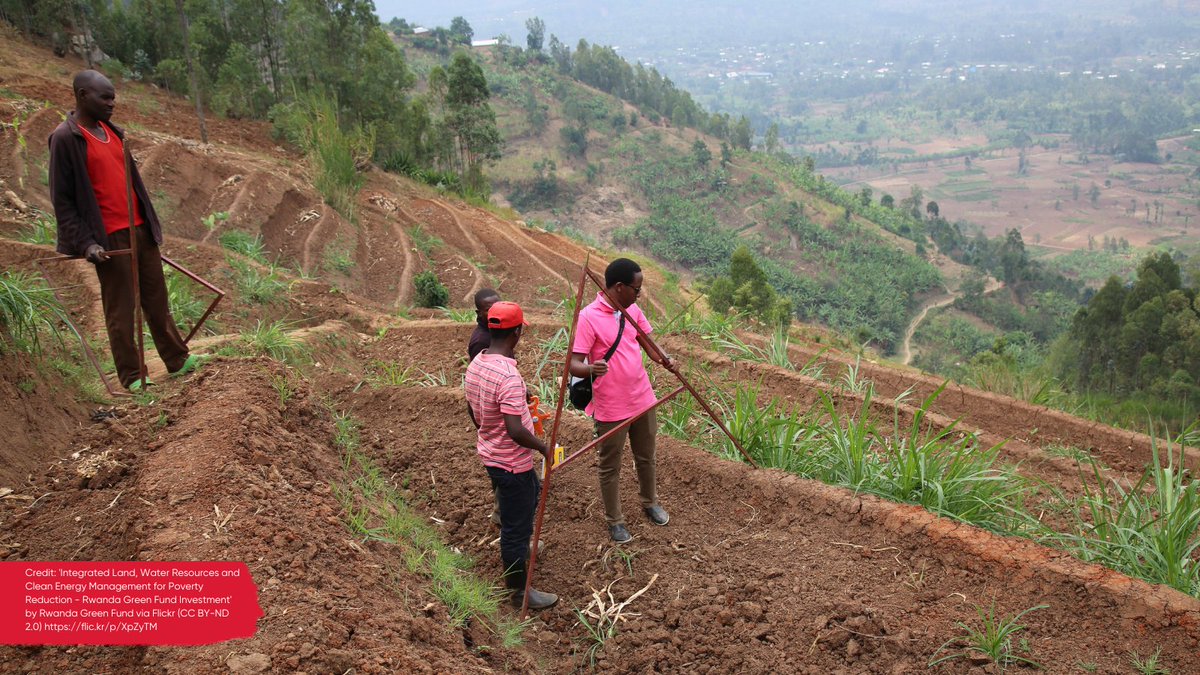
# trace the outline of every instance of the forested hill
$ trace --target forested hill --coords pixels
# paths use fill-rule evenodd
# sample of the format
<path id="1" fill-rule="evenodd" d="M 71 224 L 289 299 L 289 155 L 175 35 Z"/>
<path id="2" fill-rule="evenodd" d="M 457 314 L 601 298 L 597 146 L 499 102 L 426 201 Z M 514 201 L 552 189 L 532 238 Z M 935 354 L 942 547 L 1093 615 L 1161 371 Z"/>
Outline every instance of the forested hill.
<path id="1" fill-rule="evenodd" d="M 280 136 L 307 151 L 317 169 L 316 184 L 328 203 L 349 218 L 361 180 L 354 169 L 367 161 L 471 198 L 510 202 L 532 222 L 602 244 L 649 254 L 692 280 L 725 272 L 734 251 L 744 244 L 799 318 L 826 324 L 886 350 L 894 349 L 923 297 L 941 292 L 945 275 L 956 285 L 962 269 L 942 258 L 937 268 L 924 258 L 937 259 L 925 233 L 932 217 L 916 194 L 903 199 L 841 191 L 815 172 L 812 163 L 779 153 L 777 138 L 757 138 L 746 120 L 703 112 L 690 96 L 654 70 L 627 63 L 611 49 L 581 42 L 568 47 L 532 19 L 524 45 L 501 44 L 472 50 L 470 25 L 464 19 L 417 36 L 402 21 L 381 27 L 370 0 L 245 2 L 135 0 L 109 5 L 70 0 L 0 2 L 0 16 L 34 40 L 85 54 L 116 78 L 147 81 L 201 101 L 206 116 L 271 120 Z M 742 297 L 741 306 L 754 307 L 757 299 Z"/>
<path id="2" fill-rule="evenodd" d="M 533 19 L 523 47 L 506 42 L 468 52 L 487 80 L 503 146 L 499 160 L 487 168 L 495 202 L 512 204 L 531 223 L 600 244 L 642 251 L 692 279 L 703 281 L 728 269 L 732 252 L 745 245 L 800 319 L 825 324 L 885 350 L 895 348 L 922 299 L 943 291 L 943 276 L 953 288 L 964 275 L 964 267 L 934 253 L 925 233 L 930 226 L 923 201 L 917 209 L 910 198 L 880 206 L 881 195 L 841 190 L 815 172 L 813 164 L 781 153 L 775 139 L 757 136 L 745 120 L 698 110 L 689 95 L 653 69 L 625 62 L 613 49 L 582 42 L 567 47 Z M 419 80 L 438 84 L 458 53 L 452 28 L 413 36 L 408 25 L 395 22 L 390 28 Z"/>

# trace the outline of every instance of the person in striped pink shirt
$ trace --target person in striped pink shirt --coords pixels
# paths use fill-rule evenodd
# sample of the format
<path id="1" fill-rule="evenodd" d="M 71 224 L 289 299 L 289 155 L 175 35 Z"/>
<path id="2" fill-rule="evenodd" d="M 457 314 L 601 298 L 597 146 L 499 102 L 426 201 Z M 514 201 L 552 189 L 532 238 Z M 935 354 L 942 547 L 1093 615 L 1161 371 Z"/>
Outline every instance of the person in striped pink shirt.
<path id="1" fill-rule="evenodd" d="M 486 314 L 491 343 L 471 361 L 464 378 L 468 412 L 477 430 L 477 453 L 488 473 L 499 502 L 501 527 L 500 546 L 506 586 L 513 591 L 512 603 L 519 608 L 523 604 L 526 579 L 526 566 L 540 486 L 533 462 L 533 450 L 547 456 L 548 446 L 535 435 L 526 399 L 526 385 L 516 366 L 515 351 L 526 322 L 519 304 L 511 302 L 495 302 Z M 530 589 L 528 606 L 533 610 L 549 607 L 557 602 L 557 595 Z"/>

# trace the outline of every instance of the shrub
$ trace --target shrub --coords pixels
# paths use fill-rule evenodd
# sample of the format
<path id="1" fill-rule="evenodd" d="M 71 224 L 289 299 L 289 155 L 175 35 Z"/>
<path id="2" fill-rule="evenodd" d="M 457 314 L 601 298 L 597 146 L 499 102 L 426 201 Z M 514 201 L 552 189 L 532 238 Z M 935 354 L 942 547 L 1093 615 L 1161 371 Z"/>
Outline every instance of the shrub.
<path id="1" fill-rule="evenodd" d="M 314 185 L 328 204 L 349 220 L 354 221 L 355 200 L 363 180 L 356 167 L 367 163 L 373 152 L 375 137 L 373 129 L 359 126 L 343 129 L 339 122 L 335 101 L 321 96 L 311 96 L 303 100 L 273 107 L 270 114 L 277 132 L 306 151 L 314 169 Z"/>
<path id="2" fill-rule="evenodd" d="M 414 277 L 414 284 L 416 292 L 416 303 L 422 307 L 430 308 L 446 306 L 449 302 L 449 291 L 438 279 L 435 272 L 431 270 L 420 273 Z"/>

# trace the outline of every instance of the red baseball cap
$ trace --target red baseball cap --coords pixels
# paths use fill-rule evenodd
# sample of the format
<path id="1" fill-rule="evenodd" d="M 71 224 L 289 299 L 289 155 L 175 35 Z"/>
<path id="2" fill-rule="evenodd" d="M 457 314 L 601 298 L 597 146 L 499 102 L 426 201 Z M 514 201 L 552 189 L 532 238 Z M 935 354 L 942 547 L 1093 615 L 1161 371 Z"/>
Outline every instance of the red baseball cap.
<path id="1" fill-rule="evenodd" d="M 516 302 L 500 301 L 493 304 L 488 312 L 488 317 L 487 321 L 489 328 L 506 329 L 513 328 L 520 325 L 530 325 L 525 321 L 521 307 Z"/>

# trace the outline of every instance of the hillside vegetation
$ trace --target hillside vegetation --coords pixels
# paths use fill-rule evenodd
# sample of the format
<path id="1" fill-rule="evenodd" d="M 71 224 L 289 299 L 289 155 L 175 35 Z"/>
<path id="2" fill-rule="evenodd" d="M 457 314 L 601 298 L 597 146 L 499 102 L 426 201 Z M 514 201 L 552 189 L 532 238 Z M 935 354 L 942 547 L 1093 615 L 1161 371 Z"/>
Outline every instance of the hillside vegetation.
<path id="1" fill-rule="evenodd" d="M 1027 644 L 1000 644 L 977 664 L 994 671 L 1025 657 L 1055 672 L 1076 666 L 1119 672 L 1139 653 L 1168 668 L 1184 668 L 1200 635 L 1200 568 L 1194 560 L 1200 485 L 1187 478 L 1200 462 L 1187 437 L 1161 441 L 872 361 L 868 355 L 798 338 L 800 330 L 747 333 L 744 319 L 691 305 L 685 265 L 675 272 L 643 256 L 647 291 L 639 297 L 667 349 L 764 470 L 751 468 L 686 394 L 661 409 L 658 486 L 673 515 L 668 528 L 652 526 L 631 507 L 632 544 L 609 546 L 596 504 L 594 467 L 583 461 L 554 476 L 537 584 L 560 594 L 560 604 L 522 623 L 500 594 L 491 487 L 477 460 L 461 387 L 472 294 L 487 284 L 530 309 L 517 365 L 545 408 L 553 408 L 580 264 L 599 269 L 615 254 L 532 226 L 470 195 L 471 168 L 401 167 L 413 180 L 371 166 L 370 125 L 343 122 L 328 96 L 290 99 L 276 128 L 260 121 L 210 117 L 210 142 L 200 142 L 189 102 L 141 82 L 120 80 L 118 115 L 167 233 L 164 251 L 229 293 L 192 348 L 214 356 L 198 373 L 174 379 L 151 357 L 153 389 L 129 400 L 81 390 L 93 378 L 61 318 L 69 310 L 84 339 L 104 353 L 104 328 L 93 271 L 81 261 L 58 263 L 41 274 L 34 260 L 52 255 L 44 138 L 72 105 L 66 83 L 82 63 L 0 34 L 0 201 L 0 392 L 11 402 L 0 415 L 15 440 L 1 448 L 0 556 L 6 560 L 241 560 L 249 565 L 264 613 L 253 638 L 192 648 L 2 647 L 0 669 L 27 672 L 233 671 L 320 672 L 692 672 L 700 662 L 714 672 L 960 672 L 972 652 L 966 631 L 984 621 L 1020 622 Z M 931 219 L 838 191 L 804 165 L 776 160 L 787 228 L 740 235 L 728 260 L 728 282 L 713 281 L 712 297 L 769 314 L 780 301 L 764 281 L 779 273 L 769 254 L 791 251 L 791 237 L 863 231 L 912 258 Z M 435 124 L 485 119 L 474 59 L 449 55 L 444 111 L 431 112 Z M 173 276 L 170 293 L 180 323 L 192 323 L 209 294 Z M 559 440 L 578 449 L 595 436 L 587 416 L 564 409 Z M 690 129 L 681 139 L 672 126 L 659 141 L 701 160 Z M 729 179 L 745 185 L 758 158 L 734 155 Z M 661 395 L 676 385 L 670 375 L 654 367 L 652 384 Z M 1020 256 L 1008 256 L 1017 286 L 1030 276 Z M 620 619 L 597 608 L 610 596 L 628 609 Z M 633 229 L 630 246 L 653 247 Z M 634 500 L 632 470 L 621 493 Z M 295 131 L 292 147 L 272 133 Z M 692 181 L 713 175 L 687 166 Z"/>

